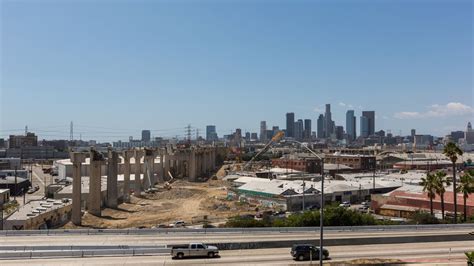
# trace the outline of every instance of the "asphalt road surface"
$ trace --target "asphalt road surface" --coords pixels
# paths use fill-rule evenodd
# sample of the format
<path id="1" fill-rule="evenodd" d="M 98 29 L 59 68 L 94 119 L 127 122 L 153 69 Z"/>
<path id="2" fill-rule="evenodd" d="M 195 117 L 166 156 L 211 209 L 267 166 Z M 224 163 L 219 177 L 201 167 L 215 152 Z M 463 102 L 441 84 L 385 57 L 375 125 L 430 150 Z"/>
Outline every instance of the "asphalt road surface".
<path id="1" fill-rule="evenodd" d="M 180 260 L 173 260 L 169 255 L 153 256 L 119 257 L 68 258 L 37 259 L 23 260 L 1 260 L 0 265 L 138 265 L 142 266 L 149 265 L 197 265 L 201 264 L 228 265 L 278 265 L 309 264 L 309 262 L 294 262 L 289 254 L 290 248 L 278 248 L 273 249 L 234 250 L 222 251 L 220 258 L 196 258 Z M 362 258 L 369 259 L 381 258 L 386 259 L 397 259 L 405 262 L 430 264 L 461 265 L 466 265 L 463 252 L 474 249 L 474 240 L 472 241 L 446 242 L 425 243 L 374 245 L 344 246 L 338 246 L 328 247 L 331 259 L 325 262 L 340 262 L 349 260 Z"/>

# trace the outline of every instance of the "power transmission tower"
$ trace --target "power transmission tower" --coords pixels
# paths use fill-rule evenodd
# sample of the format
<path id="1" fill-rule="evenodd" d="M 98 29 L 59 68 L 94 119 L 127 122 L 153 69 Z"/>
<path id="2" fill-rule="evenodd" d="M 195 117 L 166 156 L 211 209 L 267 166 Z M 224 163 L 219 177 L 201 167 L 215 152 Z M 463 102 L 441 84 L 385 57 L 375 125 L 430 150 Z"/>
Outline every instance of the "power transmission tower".
<path id="1" fill-rule="evenodd" d="M 187 141 L 190 142 L 191 142 L 191 126 L 189 123 L 187 127 L 186 126 L 186 131 Z"/>
<path id="2" fill-rule="evenodd" d="M 199 129 L 196 129 L 196 140 L 200 139 L 199 138 Z"/>
<path id="3" fill-rule="evenodd" d="M 28 131 L 28 127 L 26 124 L 25 129 L 25 137 L 27 135 Z"/>

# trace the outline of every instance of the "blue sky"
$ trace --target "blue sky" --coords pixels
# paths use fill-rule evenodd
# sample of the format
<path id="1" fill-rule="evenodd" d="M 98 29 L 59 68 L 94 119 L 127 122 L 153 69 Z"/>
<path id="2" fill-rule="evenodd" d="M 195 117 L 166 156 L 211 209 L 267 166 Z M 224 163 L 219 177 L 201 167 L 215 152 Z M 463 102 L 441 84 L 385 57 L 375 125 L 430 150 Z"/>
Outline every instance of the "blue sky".
<path id="1" fill-rule="evenodd" d="M 69 138 L 69 122 L 74 120 L 76 136 L 81 133 L 83 139 L 116 140 L 139 135 L 141 129 L 152 129 L 155 136 L 184 136 L 184 127 L 188 124 L 203 131 L 206 124 L 215 124 L 220 135 L 229 133 L 234 128 L 258 132 L 259 121 L 266 120 L 268 125 L 285 126 L 285 112 L 296 112 L 296 118 L 313 118 L 313 126 L 325 103 L 331 103 L 336 124 L 345 125 L 345 111 L 354 108 L 358 117 L 362 110 L 376 110 L 376 128 L 406 134 L 414 127 L 420 133 L 443 135 L 454 129 L 463 129 L 474 116 L 473 101 L 473 32 L 472 2 L 467 0 L 425 1 L 211 1 L 92 1 L 86 0 L 64 1 L 1 1 L 0 135 L 21 132 L 26 124 L 44 138 Z"/>

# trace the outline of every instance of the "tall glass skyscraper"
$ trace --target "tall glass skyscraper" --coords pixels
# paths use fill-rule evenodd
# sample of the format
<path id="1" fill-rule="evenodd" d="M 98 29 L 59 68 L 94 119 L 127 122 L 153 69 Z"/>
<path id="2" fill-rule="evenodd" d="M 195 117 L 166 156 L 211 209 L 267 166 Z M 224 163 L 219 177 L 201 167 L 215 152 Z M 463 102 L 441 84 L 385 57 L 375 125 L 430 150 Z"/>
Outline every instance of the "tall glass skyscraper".
<path id="1" fill-rule="evenodd" d="M 294 113 L 293 113 L 287 113 L 286 116 L 286 137 L 291 137 L 291 138 L 295 137 L 294 134 L 295 115 Z"/>
<path id="2" fill-rule="evenodd" d="M 354 110 L 348 110 L 346 113 L 346 132 L 348 136 L 348 139 L 351 141 L 355 140 L 357 136 L 356 135 L 356 118 L 354 112 Z"/>

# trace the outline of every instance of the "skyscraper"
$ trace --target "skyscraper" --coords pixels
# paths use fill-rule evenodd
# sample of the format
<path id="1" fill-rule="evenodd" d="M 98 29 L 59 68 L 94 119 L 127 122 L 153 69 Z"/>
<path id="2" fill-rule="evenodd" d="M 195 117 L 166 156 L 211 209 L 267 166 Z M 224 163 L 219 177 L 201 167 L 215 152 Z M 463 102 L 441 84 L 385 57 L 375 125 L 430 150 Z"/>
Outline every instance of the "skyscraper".
<path id="1" fill-rule="evenodd" d="M 325 137 L 324 126 L 324 116 L 321 114 L 320 114 L 317 120 L 317 138 L 321 139 Z"/>
<path id="2" fill-rule="evenodd" d="M 304 128 L 303 120 L 301 119 L 297 119 L 299 120 L 294 123 L 294 138 L 300 140 L 303 138 L 303 134 Z"/>
<path id="3" fill-rule="evenodd" d="M 304 136 L 302 136 L 306 139 L 310 139 L 311 138 L 311 134 L 312 130 L 311 123 L 312 122 L 311 119 L 305 119 L 304 122 Z"/>
<path id="4" fill-rule="evenodd" d="M 335 127 L 335 131 L 336 139 L 338 140 L 342 140 L 344 135 L 344 130 L 343 126 L 337 126 Z"/>
<path id="5" fill-rule="evenodd" d="M 367 118 L 368 128 L 368 135 L 374 135 L 375 131 L 375 111 L 363 111 L 362 114 L 362 116 Z"/>
<path id="6" fill-rule="evenodd" d="M 365 116 L 361 116 L 360 119 L 360 136 L 364 138 L 367 138 L 369 135 L 369 119 Z"/>
<path id="7" fill-rule="evenodd" d="M 260 124 L 260 141 L 262 141 L 262 142 L 267 140 L 267 130 L 266 121 L 261 121 Z"/>
<path id="8" fill-rule="evenodd" d="M 206 140 L 209 141 L 216 141 L 218 139 L 216 131 L 216 126 L 214 125 L 207 125 L 206 128 Z"/>
<path id="9" fill-rule="evenodd" d="M 346 113 L 346 130 L 348 138 L 351 141 L 355 140 L 357 136 L 356 133 L 356 118 L 354 112 L 354 110 L 348 110 Z"/>
<path id="10" fill-rule="evenodd" d="M 324 117 L 325 124 L 324 122 L 325 137 L 327 138 L 331 137 L 331 134 L 334 133 L 334 122 L 332 121 L 331 108 L 330 104 L 326 104 L 326 105 Z"/>
<path id="11" fill-rule="evenodd" d="M 142 130 L 142 136 L 141 140 L 144 142 L 150 142 L 151 138 L 151 134 L 150 130 Z"/>
<path id="12" fill-rule="evenodd" d="M 294 137 L 294 130 L 295 118 L 295 114 L 291 112 L 286 114 L 286 137 Z"/>

